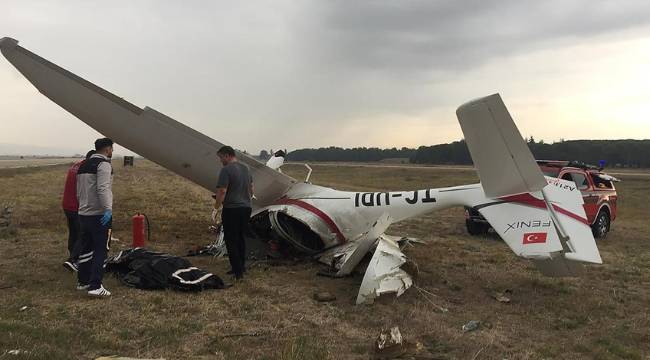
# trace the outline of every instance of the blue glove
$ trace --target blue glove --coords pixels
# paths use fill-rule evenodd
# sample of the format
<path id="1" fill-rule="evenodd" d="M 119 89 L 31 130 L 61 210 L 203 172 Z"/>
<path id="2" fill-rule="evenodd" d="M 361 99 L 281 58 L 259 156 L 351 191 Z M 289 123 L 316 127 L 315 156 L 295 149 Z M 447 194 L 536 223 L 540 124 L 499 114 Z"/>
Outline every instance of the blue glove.
<path id="1" fill-rule="evenodd" d="M 103 215 L 100 221 L 100 222 L 103 226 L 107 226 L 111 220 L 112 216 L 112 211 L 110 210 L 106 210 Z"/>

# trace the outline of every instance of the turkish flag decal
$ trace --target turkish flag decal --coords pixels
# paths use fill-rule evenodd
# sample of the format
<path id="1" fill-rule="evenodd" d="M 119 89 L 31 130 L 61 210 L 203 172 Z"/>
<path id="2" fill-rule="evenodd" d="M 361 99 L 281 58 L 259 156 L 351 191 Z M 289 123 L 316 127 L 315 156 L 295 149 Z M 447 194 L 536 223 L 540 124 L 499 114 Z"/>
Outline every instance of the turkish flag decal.
<path id="1" fill-rule="evenodd" d="M 524 233 L 523 238 L 523 244 L 525 244 L 545 243 L 547 238 L 547 233 L 543 232 L 538 232 L 540 233 Z"/>

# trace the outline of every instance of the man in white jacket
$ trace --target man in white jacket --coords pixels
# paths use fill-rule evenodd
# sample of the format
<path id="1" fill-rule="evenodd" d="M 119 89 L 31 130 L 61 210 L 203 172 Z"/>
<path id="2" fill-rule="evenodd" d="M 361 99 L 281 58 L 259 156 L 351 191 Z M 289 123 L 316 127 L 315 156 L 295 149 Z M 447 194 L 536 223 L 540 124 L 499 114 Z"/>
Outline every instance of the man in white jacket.
<path id="1" fill-rule="evenodd" d="M 81 165 L 77 173 L 77 195 L 79 203 L 79 208 L 78 212 L 82 235 L 81 239 L 82 244 L 78 262 L 78 290 L 87 290 L 90 296 L 106 297 L 112 294 L 101 285 L 104 272 L 103 266 L 108 252 L 112 225 L 112 204 L 113 200 L 112 189 L 112 167 L 110 161 L 113 151 L 113 140 L 106 138 L 95 140 L 96 153 Z"/>

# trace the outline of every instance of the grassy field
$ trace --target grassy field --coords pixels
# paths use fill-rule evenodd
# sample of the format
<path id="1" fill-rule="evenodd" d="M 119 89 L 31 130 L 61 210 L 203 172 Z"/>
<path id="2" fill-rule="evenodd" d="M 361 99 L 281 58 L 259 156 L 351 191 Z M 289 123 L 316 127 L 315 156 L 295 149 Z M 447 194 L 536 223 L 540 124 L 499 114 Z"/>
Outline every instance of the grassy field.
<path id="1" fill-rule="evenodd" d="M 89 299 L 74 289 L 76 279 L 60 265 L 67 255 L 65 219 L 59 203 L 67 166 L 50 167 L 0 170 L 0 204 L 13 204 L 16 231 L 0 236 L 0 359 L 89 359 L 104 355 L 175 359 L 368 359 L 372 342 L 382 329 L 398 325 L 406 341 L 420 343 L 432 359 L 647 359 L 650 352 L 650 240 L 647 207 L 650 200 L 650 176 L 621 176 L 619 216 L 606 240 L 598 242 L 605 265 L 588 267 L 582 278 L 556 279 L 542 277 L 530 263 L 515 257 L 499 239 L 471 237 L 465 233 L 462 209 L 453 209 L 396 224 L 388 230 L 390 234 L 416 236 L 428 243 L 406 249 L 406 254 L 419 266 L 414 287 L 397 299 L 390 295 L 369 306 L 354 306 L 362 274 L 340 280 L 315 276 L 321 266 L 310 262 L 279 266 L 252 264 L 248 279 L 228 289 L 191 294 L 168 291 L 142 291 L 125 287 L 108 275 L 104 283 L 114 294 L 107 300 Z M 192 244 L 208 244 L 212 239 L 207 230 L 211 205 L 210 193 L 154 164 L 140 161 L 134 168 L 115 167 L 114 236 L 121 240 L 113 244 L 112 254 L 130 245 L 130 218 L 137 210 L 146 213 L 152 221 L 151 249 L 183 255 Z M 477 181 L 474 172 L 449 169 L 342 167 L 313 165 L 312 182 L 347 190 L 391 190 L 457 185 Z M 227 260 L 194 256 L 192 263 L 226 278 Z M 329 291 L 338 297 L 333 303 L 318 303 L 311 298 L 316 291 Z M 478 331 L 462 333 L 461 326 L 470 320 L 481 320 Z M 493 298 L 494 292 L 510 291 L 511 303 L 500 303 Z M 305 175 L 299 166 L 291 166 L 286 171 L 300 179 Z M 29 352 L 16 356 L 6 353 L 14 348 Z M 438 312 L 437 306 L 444 306 L 449 312 Z"/>

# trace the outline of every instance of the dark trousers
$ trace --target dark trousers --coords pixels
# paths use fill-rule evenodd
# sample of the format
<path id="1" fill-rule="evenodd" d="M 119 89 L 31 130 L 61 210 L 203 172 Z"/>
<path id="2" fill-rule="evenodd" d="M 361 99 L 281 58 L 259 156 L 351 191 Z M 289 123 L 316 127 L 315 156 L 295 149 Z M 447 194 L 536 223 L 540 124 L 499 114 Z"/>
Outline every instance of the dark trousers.
<path id="1" fill-rule="evenodd" d="M 64 212 L 67 219 L 68 231 L 69 231 L 68 238 L 68 246 L 69 256 L 68 261 L 73 262 L 77 262 L 81 249 L 81 232 L 78 214 L 76 211 L 64 210 Z"/>
<path id="2" fill-rule="evenodd" d="M 104 271 L 104 262 L 108 253 L 111 230 L 111 223 L 105 226 L 100 223 L 102 215 L 92 216 L 87 216 L 79 215 L 82 235 L 81 240 L 81 249 L 78 262 L 78 280 L 80 284 L 89 284 L 89 290 L 93 290 L 101 287 Z"/>
<path id="3" fill-rule="evenodd" d="M 224 239 L 227 249 L 232 270 L 235 276 L 241 276 L 245 270 L 245 262 L 246 250 L 245 235 L 248 230 L 248 226 L 251 213 L 251 208 L 245 207 L 239 208 L 224 208 L 222 212 L 222 223 L 224 231 Z"/>

